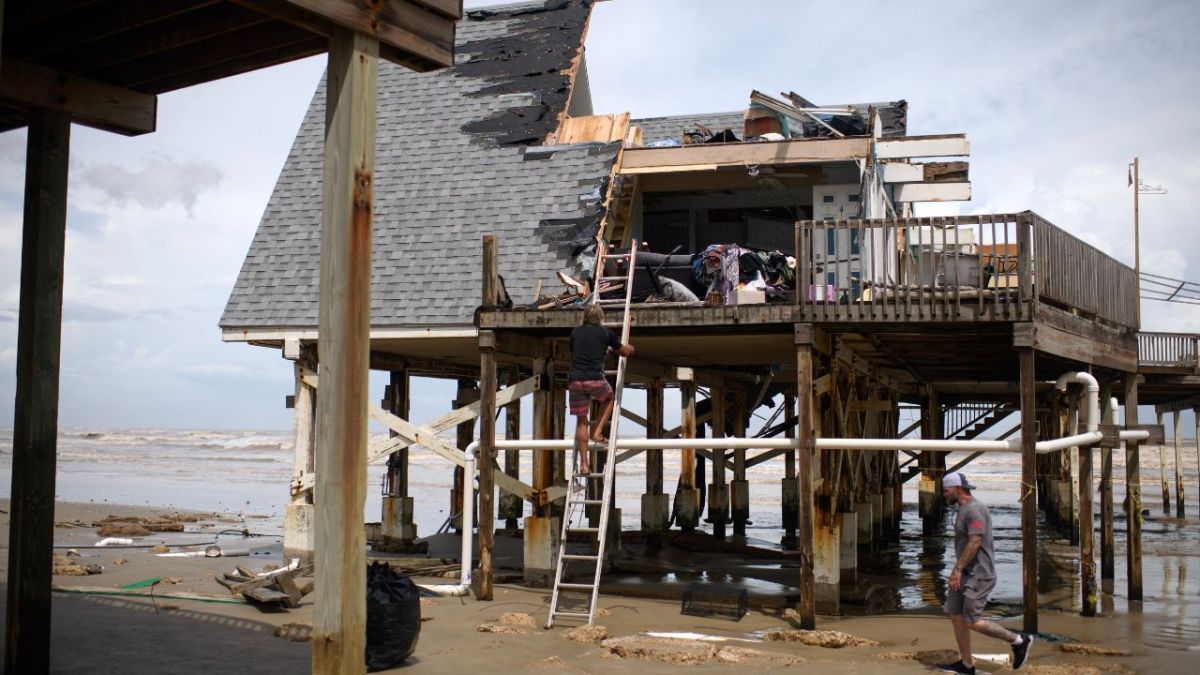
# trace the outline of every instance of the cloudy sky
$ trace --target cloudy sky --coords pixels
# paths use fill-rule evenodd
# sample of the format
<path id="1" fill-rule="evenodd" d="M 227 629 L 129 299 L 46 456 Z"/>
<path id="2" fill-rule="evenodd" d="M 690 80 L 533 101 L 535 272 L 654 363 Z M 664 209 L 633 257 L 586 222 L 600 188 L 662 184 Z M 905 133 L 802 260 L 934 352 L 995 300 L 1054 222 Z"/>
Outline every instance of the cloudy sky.
<path id="1" fill-rule="evenodd" d="M 974 201 L 925 209 L 922 213 L 1034 211 L 1123 261 L 1132 263 L 1131 194 L 1125 183 L 1127 164 L 1138 154 L 1146 182 L 1166 185 L 1170 194 L 1142 199 L 1143 270 L 1199 282 L 1200 228 L 1190 227 L 1186 204 L 1200 197 L 1200 93 L 1200 4 L 1193 2 L 857 2 L 855 13 L 835 4 L 781 0 L 610 0 L 597 4 L 588 36 L 589 73 L 596 112 L 630 111 L 637 117 L 743 109 L 753 88 L 772 94 L 793 90 L 818 103 L 908 99 L 910 134 L 968 133 Z M 287 428 L 291 422 L 282 400 L 291 389 L 291 370 L 277 352 L 221 342 L 216 324 L 279 171 L 325 64 L 319 57 L 161 96 L 158 133 L 132 139 L 74 126 L 72 140 L 62 364 L 61 425 L 90 427 Z M 24 130 L 0 134 L 0 426 L 12 423 L 25 143 Z M 1143 311 L 1148 330 L 1200 331 L 1200 308 L 1147 302 Z M 445 410 L 448 388 L 429 382 L 419 391 L 414 416 L 421 420 Z"/>

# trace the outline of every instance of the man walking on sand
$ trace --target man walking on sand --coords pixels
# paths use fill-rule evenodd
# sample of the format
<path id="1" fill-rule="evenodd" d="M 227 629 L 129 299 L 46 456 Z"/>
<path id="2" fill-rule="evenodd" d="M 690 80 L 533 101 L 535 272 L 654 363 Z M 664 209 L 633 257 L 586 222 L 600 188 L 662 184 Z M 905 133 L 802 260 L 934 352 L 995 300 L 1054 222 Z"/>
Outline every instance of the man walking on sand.
<path id="1" fill-rule="evenodd" d="M 992 523 L 988 508 L 970 493 L 974 488 L 962 473 L 952 472 L 943 477 L 944 497 L 947 503 L 957 507 L 954 530 L 956 561 L 948 581 L 949 588 L 945 609 L 950 616 L 961 658 L 958 662 L 938 666 L 941 671 L 973 675 L 976 671 L 971 650 L 971 631 L 1008 642 L 1012 650 L 1011 668 L 1018 670 L 1026 661 L 1033 638 L 1030 634 L 1012 632 L 991 621 L 982 618 L 982 613 L 995 582 Z"/>
<path id="2" fill-rule="evenodd" d="M 588 441 L 604 442 L 604 427 L 613 411 L 613 391 L 604 374 L 604 362 L 608 349 L 613 349 L 619 356 L 626 357 L 631 356 L 635 349 L 630 345 L 622 343 L 617 335 L 603 325 L 604 311 L 600 305 L 592 304 L 585 309 L 582 324 L 572 331 L 570 338 L 572 362 L 568 375 L 569 412 L 577 418 L 575 443 L 579 456 L 580 473 L 590 473 Z M 590 403 L 594 400 L 603 404 L 603 409 L 589 432 L 588 414 Z"/>

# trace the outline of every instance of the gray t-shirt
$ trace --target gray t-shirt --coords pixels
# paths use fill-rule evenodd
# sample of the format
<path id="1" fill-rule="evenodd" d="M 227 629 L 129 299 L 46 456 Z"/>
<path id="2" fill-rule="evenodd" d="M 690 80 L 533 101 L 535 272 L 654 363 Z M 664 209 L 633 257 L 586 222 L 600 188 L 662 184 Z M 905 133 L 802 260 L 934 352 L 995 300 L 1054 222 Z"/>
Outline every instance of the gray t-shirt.
<path id="1" fill-rule="evenodd" d="M 995 578 L 992 524 L 990 514 L 986 506 L 977 498 L 973 498 L 958 507 L 954 528 L 955 534 L 955 548 L 956 560 L 961 556 L 971 535 L 982 535 L 982 545 L 962 573 L 977 578 Z"/>

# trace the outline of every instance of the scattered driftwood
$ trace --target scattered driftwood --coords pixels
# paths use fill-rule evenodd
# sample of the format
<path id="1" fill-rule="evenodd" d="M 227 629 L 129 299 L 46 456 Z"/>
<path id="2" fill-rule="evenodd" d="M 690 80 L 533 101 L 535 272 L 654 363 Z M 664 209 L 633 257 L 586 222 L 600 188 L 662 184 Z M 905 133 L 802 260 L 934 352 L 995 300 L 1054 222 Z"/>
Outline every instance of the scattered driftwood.
<path id="1" fill-rule="evenodd" d="M 233 596 L 242 598 L 252 604 L 279 606 L 294 608 L 299 606 L 300 601 L 314 589 L 316 582 L 310 581 L 301 585 L 297 582 L 297 578 L 311 575 L 313 571 L 313 564 L 307 564 L 292 570 L 274 572 L 266 576 L 262 576 L 240 565 L 236 567 L 236 572 L 225 574 L 216 578 L 217 582 L 228 589 Z"/>

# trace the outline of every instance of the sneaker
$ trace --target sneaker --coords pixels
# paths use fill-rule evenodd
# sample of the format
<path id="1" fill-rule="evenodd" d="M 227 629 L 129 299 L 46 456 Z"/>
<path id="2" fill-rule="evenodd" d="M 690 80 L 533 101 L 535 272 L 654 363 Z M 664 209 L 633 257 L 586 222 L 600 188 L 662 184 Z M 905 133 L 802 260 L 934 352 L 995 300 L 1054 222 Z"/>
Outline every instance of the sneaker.
<path id="1" fill-rule="evenodd" d="M 1021 643 L 1015 644 L 1011 646 L 1012 652 L 1011 666 L 1014 671 L 1020 669 L 1027 659 L 1034 637 L 1031 633 L 1019 633 L 1022 639 Z"/>
<path id="2" fill-rule="evenodd" d="M 960 660 L 953 663 L 938 665 L 937 669 L 942 672 L 957 673 L 969 675 L 973 675 L 977 672 L 974 666 L 968 666 Z"/>

